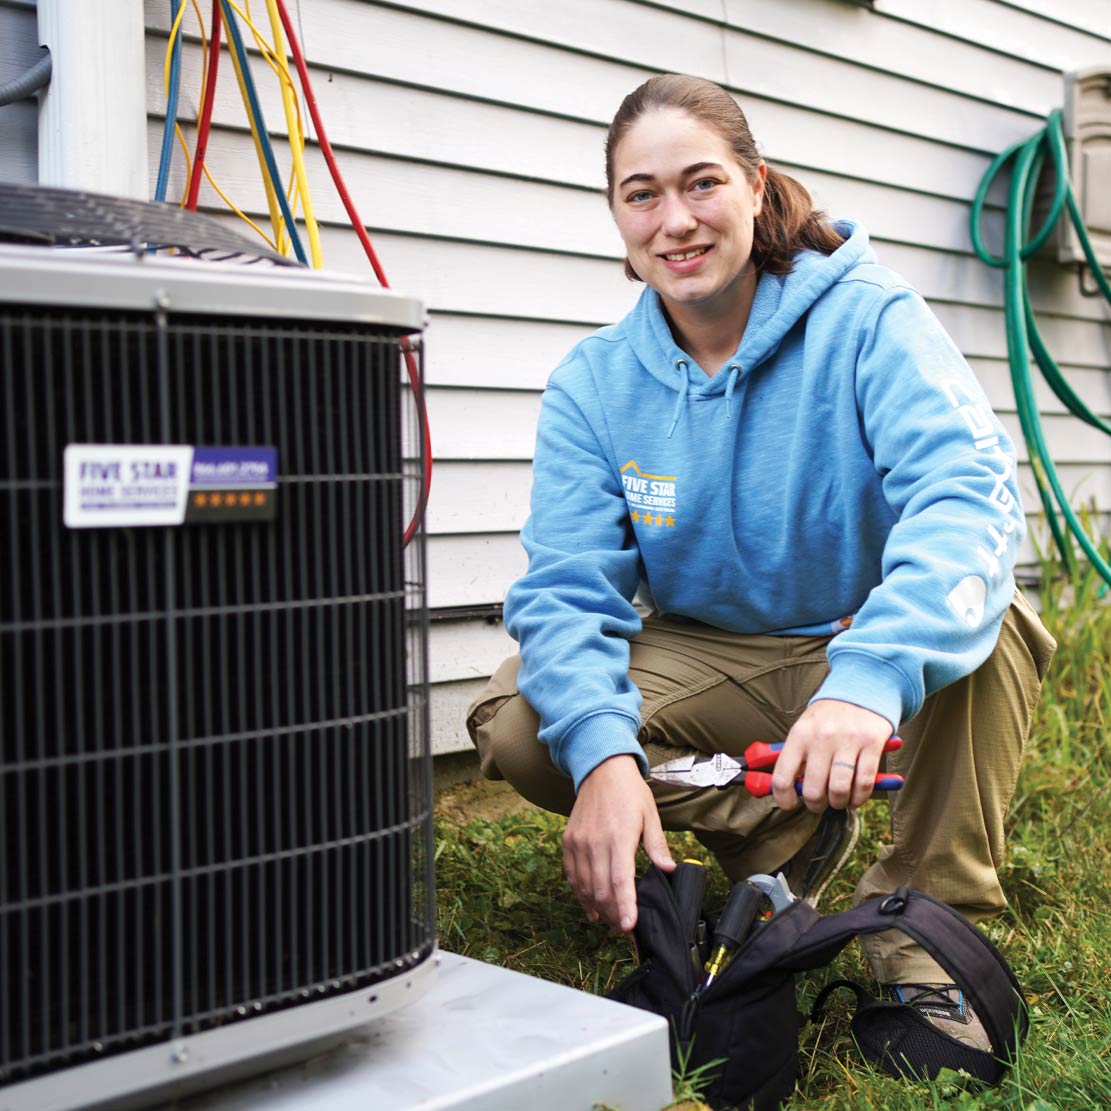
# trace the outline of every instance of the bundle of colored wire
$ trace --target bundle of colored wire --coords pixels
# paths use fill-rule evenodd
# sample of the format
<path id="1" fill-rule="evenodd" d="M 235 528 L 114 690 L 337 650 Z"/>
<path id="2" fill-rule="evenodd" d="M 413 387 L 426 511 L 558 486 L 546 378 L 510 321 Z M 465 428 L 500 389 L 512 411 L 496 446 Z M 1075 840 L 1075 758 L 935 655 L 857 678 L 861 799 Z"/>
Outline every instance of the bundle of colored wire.
<path id="1" fill-rule="evenodd" d="M 304 57 L 284 0 L 267 0 L 268 8 L 272 5 L 276 8 L 287 36 L 320 147 L 338 192 L 361 244 L 381 285 L 389 289 L 389 283 L 341 174 L 333 151 L 320 117 Z M 408 543 L 416 531 L 425 509 L 430 489 L 432 465 L 432 456 L 429 425 L 421 380 L 413 353 L 407 342 L 403 341 L 402 348 L 420 422 L 422 470 L 424 476 L 415 510 L 404 534 L 404 543 Z"/>
<path id="2" fill-rule="evenodd" d="M 322 251 L 318 227 L 312 202 L 304 159 L 304 137 L 294 89 L 284 63 L 285 45 L 279 13 L 271 2 L 267 6 L 272 31 L 275 60 L 281 67 L 279 74 L 285 116 L 294 166 L 294 174 L 304 211 L 305 224 L 308 235 L 313 268 L 319 268 L 322 264 Z"/>
<path id="3" fill-rule="evenodd" d="M 1032 308 L 1026 277 L 1026 262 L 1046 241 L 1066 208 L 1089 266 L 1102 295 L 1111 303 L 1111 289 L 1090 242 L 1070 179 L 1060 110 L 1054 110 L 1047 119 L 1046 126 L 1030 138 L 1013 144 L 995 158 L 982 180 L 972 206 L 971 233 L 974 250 L 985 264 L 1004 270 L 1005 314 L 1010 368 L 1018 413 L 1047 522 L 1066 569 L 1072 574 L 1076 569 L 1075 552 L 1058 517 L 1058 512 L 1082 550 L 1103 579 L 1111 586 L 1111 567 L 1097 549 L 1069 503 L 1045 441 L 1030 372 L 1031 352 L 1056 396 L 1073 415 L 1111 436 L 1111 427 L 1090 409 L 1067 383 L 1042 340 Z M 1007 207 L 1004 256 L 993 256 L 985 247 L 980 229 L 985 198 L 998 173 L 1013 159 Z M 1053 199 L 1043 225 L 1031 239 L 1025 238 L 1031 222 L 1038 179 L 1048 153 L 1057 174 Z"/>
<path id="4" fill-rule="evenodd" d="M 310 250 L 314 267 L 320 267 L 323 262 L 318 230 L 303 155 L 305 143 L 300 109 L 293 80 L 284 59 L 284 43 L 280 22 L 275 11 L 270 9 L 270 20 L 274 35 L 274 45 L 269 44 L 251 18 L 232 0 L 225 0 L 226 5 L 248 26 L 262 55 L 279 80 L 293 163 L 293 170 L 286 196 L 293 204 L 292 212 L 296 213 L 296 202 L 299 198 L 305 208 L 305 221 L 310 243 Z M 279 253 L 286 253 L 284 230 L 275 226 Z"/>
<path id="5" fill-rule="evenodd" d="M 307 264 L 307 259 L 281 183 L 281 179 L 257 95 L 246 52 L 235 16 L 226 0 L 222 0 L 229 39 L 233 49 L 232 59 L 241 88 L 263 174 L 264 182 L 268 182 L 268 202 L 273 197 L 281 211 L 295 254 L 302 264 Z M 275 236 L 279 235 L 279 222 L 274 218 Z"/>
<path id="6" fill-rule="evenodd" d="M 180 206 L 185 207 L 193 171 L 188 144 L 176 118 L 180 83 L 180 67 L 182 31 L 181 23 L 184 12 L 183 0 L 171 0 L 171 13 L 172 19 L 164 66 L 164 88 L 167 100 L 167 110 L 165 119 L 162 152 L 155 192 L 155 200 L 165 201 L 172 150 L 172 139 L 176 135 L 182 149 L 186 173 L 185 186 Z M 225 195 L 205 165 L 200 169 L 214 190 L 230 209 L 272 247 L 272 243 L 262 230 Z M 200 29 L 202 60 L 202 87 L 207 73 L 207 41 L 203 20 L 197 0 L 190 0 Z"/>
<path id="7" fill-rule="evenodd" d="M 211 93 L 216 81 L 208 82 L 206 69 L 198 133 L 200 158 L 198 167 L 224 202 L 273 248 L 286 253 L 281 244 L 286 236 L 284 216 L 279 206 L 271 169 L 276 170 L 276 163 L 268 163 L 262 151 L 268 143 L 264 122 L 261 137 L 252 102 L 258 103 L 249 69 L 242 69 L 239 62 L 245 55 L 231 12 L 235 13 L 249 25 L 264 56 L 280 78 L 296 171 L 291 176 L 290 195 L 295 190 L 305 206 L 314 266 L 322 265 L 319 236 L 303 161 L 304 142 L 298 105 L 292 79 L 284 62 L 277 58 L 253 23 L 232 0 L 222 1 L 220 7 L 214 9 L 214 25 L 218 58 L 220 12 L 223 11 L 233 39 L 232 60 L 250 121 L 268 200 L 277 244 L 273 241 L 225 195 L 213 179 L 204 162 L 212 113 L 203 111 L 205 104 L 214 105 Z M 188 174 L 183 206 L 196 204 L 197 190 L 191 190 L 195 169 L 190 164 L 188 145 L 176 121 L 181 69 L 181 28 L 185 0 L 171 0 L 171 25 L 164 66 L 164 85 L 168 100 L 159 170 L 155 193 L 157 200 L 165 200 L 175 131 L 184 152 Z M 203 22 L 196 0 L 191 0 L 201 31 L 203 59 L 207 64 L 207 48 Z M 281 32 L 277 14 L 273 13 L 272 24 L 280 43 Z"/>

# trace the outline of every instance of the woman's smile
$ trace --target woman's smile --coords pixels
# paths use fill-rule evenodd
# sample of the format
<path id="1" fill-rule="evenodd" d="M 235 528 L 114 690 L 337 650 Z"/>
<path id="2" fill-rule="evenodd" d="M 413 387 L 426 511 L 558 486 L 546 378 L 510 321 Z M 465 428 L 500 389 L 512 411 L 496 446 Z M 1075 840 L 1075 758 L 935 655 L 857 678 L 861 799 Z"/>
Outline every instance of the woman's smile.
<path id="1" fill-rule="evenodd" d="M 677 251 L 665 253 L 660 256 L 668 266 L 673 273 L 689 273 L 698 268 L 711 250 L 711 246 L 701 246 Z"/>

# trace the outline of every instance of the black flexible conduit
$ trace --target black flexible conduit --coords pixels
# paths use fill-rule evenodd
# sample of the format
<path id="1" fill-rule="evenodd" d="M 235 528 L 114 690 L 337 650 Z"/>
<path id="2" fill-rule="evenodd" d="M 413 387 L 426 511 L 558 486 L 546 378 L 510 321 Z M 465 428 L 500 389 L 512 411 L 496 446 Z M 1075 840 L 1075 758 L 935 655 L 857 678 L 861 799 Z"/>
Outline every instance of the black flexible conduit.
<path id="1" fill-rule="evenodd" d="M 0 108 L 17 101 L 31 97 L 50 82 L 52 73 L 52 58 L 48 47 L 42 46 L 43 55 L 33 66 L 20 76 L 0 86 Z"/>

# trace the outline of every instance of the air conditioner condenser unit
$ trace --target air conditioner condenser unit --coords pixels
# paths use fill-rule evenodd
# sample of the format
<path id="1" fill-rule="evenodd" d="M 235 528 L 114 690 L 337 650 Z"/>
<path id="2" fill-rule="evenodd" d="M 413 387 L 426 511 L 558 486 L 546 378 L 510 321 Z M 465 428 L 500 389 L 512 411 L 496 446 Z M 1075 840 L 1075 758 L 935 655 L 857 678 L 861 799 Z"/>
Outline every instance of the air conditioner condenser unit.
<path id="1" fill-rule="evenodd" d="M 0 247 L 0 819 L 0 1111 L 139 1106 L 315 1048 L 420 993 L 435 963 L 423 534 L 404 547 L 403 530 L 421 481 L 414 391 L 403 383 L 402 342 L 420 358 L 420 303 L 358 282 L 278 267 L 39 247 Z"/>

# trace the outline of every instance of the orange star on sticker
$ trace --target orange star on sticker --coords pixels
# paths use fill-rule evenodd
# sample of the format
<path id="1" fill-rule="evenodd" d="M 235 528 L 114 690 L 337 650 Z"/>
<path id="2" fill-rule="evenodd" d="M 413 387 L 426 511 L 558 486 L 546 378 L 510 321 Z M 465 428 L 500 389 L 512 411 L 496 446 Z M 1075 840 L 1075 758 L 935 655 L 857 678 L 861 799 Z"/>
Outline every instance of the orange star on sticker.
<path id="1" fill-rule="evenodd" d="M 664 523 L 664 518 L 660 515 L 655 516 L 655 525 L 660 526 Z"/>
<path id="2" fill-rule="evenodd" d="M 667 527 L 675 527 L 675 519 L 669 515 L 666 519 L 666 523 Z"/>
<path id="3" fill-rule="evenodd" d="M 631 514 L 631 518 L 634 523 L 639 523 L 641 518 L 639 513 L 634 510 Z"/>

